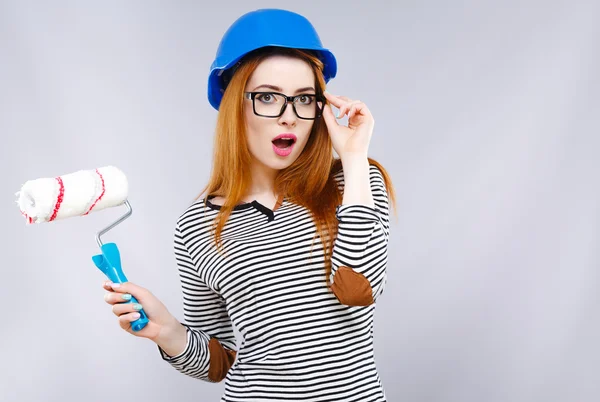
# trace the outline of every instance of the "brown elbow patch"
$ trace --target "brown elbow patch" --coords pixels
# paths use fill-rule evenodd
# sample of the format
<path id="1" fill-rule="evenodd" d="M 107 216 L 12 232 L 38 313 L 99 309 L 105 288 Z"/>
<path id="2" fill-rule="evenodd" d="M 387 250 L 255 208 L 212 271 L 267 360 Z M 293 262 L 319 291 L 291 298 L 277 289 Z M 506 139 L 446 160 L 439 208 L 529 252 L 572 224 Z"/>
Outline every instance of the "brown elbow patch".
<path id="1" fill-rule="evenodd" d="M 233 364 L 236 356 L 236 351 L 224 348 L 222 344 L 215 338 L 211 338 L 208 344 L 210 359 L 208 375 L 209 380 L 215 382 L 219 382 L 224 379 L 227 373 Z"/>
<path id="2" fill-rule="evenodd" d="M 338 299 L 343 304 L 353 306 L 365 306 L 373 304 L 372 288 L 367 278 L 361 273 L 355 271 L 351 268 L 346 266 L 340 266 L 334 276 L 334 280 L 331 286 L 333 292 Z"/>

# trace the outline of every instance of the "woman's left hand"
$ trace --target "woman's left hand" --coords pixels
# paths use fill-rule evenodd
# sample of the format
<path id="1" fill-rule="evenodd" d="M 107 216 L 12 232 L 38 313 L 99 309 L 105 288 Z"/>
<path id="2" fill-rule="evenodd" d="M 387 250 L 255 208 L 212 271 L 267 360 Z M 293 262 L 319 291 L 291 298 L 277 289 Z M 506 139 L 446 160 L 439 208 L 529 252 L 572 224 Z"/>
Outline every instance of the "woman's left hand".
<path id="1" fill-rule="evenodd" d="M 362 102 L 358 100 L 353 100 L 343 96 L 336 96 L 326 92 L 324 94 L 326 98 L 331 104 L 339 109 L 339 119 L 348 114 L 348 126 L 340 125 L 334 115 L 331 106 L 325 105 L 323 112 L 323 117 L 327 126 L 333 145 L 334 149 L 342 160 L 345 156 L 356 155 L 362 155 L 367 156 L 368 149 L 374 126 L 374 119 L 366 105 Z"/>

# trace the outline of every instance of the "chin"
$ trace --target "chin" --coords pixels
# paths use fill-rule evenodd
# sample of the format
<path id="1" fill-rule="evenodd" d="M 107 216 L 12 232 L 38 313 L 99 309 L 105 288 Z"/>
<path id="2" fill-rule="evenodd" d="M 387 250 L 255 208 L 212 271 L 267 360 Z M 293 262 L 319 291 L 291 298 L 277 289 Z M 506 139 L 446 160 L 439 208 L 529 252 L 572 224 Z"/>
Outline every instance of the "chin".
<path id="1" fill-rule="evenodd" d="M 289 166 L 296 160 L 296 157 L 292 157 L 292 155 L 288 156 L 284 158 L 279 158 L 279 157 L 275 155 L 273 159 L 270 162 L 268 166 L 269 166 L 274 169 L 279 170 L 280 170 Z"/>
<path id="2" fill-rule="evenodd" d="M 271 146 L 265 150 L 260 151 L 262 157 L 258 158 L 253 155 L 256 162 L 262 165 L 275 170 L 280 170 L 288 167 L 296 161 L 302 151 L 302 149 L 295 148 L 289 156 L 283 157 L 276 155 L 273 150 Z M 264 155 L 269 155 L 265 158 Z"/>

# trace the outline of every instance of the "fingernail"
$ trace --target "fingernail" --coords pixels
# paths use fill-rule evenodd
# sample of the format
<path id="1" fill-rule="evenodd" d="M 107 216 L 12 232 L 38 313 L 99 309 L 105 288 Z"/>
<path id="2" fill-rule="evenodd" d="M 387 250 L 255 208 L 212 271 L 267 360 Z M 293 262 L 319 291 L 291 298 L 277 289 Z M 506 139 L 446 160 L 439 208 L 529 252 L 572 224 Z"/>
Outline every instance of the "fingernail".
<path id="1" fill-rule="evenodd" d="M 135 320 L 139 318 L 140 318 L 140 314 L 139 313 L 136 313 L 132 314 L 132 319 Z"/>
<path id="2" fill-rule="evenodd" d="M 118 283 L 112 283 L 111 286 L 113 288 L 119 288 L 120 286 L 120 284 Z"/>
<path id="3" fill-rule="evenodd" d="M 131 299 L 131 295 L 129 294 L 124 294 L 120 297 L 123 297 L 121 298 L 125 300 L 129 300 Z"/>
<path id="4" fill-rule="evenodd" d="M 133 308 L 136 310 L 140 310 L 142 309 L 142 305 L 140 304 L 136 304 L 138 303 L 134 304 Z"/>

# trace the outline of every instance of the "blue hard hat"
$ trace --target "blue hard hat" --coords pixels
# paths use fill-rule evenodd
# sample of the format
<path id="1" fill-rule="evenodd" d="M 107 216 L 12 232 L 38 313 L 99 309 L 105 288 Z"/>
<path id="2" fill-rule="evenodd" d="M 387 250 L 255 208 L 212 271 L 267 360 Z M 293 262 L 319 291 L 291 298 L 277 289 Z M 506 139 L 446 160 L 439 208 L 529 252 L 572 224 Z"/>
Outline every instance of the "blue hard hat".
<path id="1" fill-rule="evenodd" d="M 226 85 L 222 76 L 223 72 L 234 65 L 245 55 L 253 50 L 269 46 L 313 50 L 324 64 L 323 74 L 325 82 L 335 77 L 337 69 L 337 62 L 332 52 L 322 46 L 321 40 L 312 24 L 302 15 L 290 11 L 279 9 L 260 9 L 245 14 L 240 17 L 231 25 L 222 38 L 216 53 L 216 57 L 211 66 L 208 82 L 208 98 L 211 105 L 218 110 Z"/>

